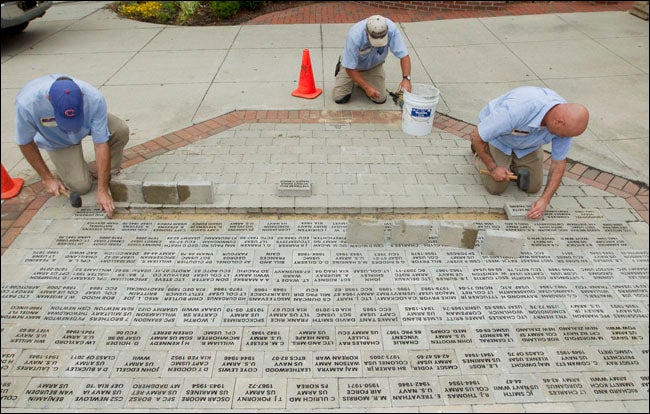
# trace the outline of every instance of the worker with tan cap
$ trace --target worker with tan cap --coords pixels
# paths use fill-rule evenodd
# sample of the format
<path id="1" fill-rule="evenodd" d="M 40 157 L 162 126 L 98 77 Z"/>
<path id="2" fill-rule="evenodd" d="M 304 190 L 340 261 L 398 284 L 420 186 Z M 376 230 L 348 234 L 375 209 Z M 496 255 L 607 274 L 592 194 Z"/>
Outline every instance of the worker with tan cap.
<path id="1" fill-rule="evenodd" d="M 406 45 L 396 24 L 390 20 L 380 15 L 374 15 L 357 23 L 349 30 L 340 64 L 344 70 L 339 70 L 338 64 L 337 66 L 333 97 L 335 102 L 339 104 L 347 103 L 350 99 L 354 84 L 358 85 L 373 102 L 380 104 L 386 102 L 387 94 L 385 84 L 385 73 L 383 65 L 389 51 L 400 60 L 402 79 L 398 87 L 398 91 L 402 90 L 411 91 L 411 62 Z"/>

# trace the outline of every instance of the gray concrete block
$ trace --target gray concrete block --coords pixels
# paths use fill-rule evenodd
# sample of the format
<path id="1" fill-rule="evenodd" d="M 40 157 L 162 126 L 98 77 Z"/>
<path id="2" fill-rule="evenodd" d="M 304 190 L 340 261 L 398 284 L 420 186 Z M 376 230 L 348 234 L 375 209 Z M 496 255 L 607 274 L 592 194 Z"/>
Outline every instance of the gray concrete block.
<path id="1" fill-rule="evenodd" d="M 312 195 L 311 182 L 308 180 L 281 180 L 277 188 L 276 195 L 279 197 L 308 197 Z"/>
<path id="2" fill-rule="evenodd" d="M 177 185 L 177 182 L 153 182 L 149 181 L 142 184 L 142 189 L 145 202 L 151 204 L 180 204 Z"/>
<path id="3" fill-rule="evenodd" d="M 177 184 L 178 197 L 181 204 L 213 204 L 213 189 L 211 181 L 199 180 L 201 181 L 179 181 Z"/>
<path id="4" fill-rule="evenodd" d="M 478 233 L 478 228 L 472 224 L 460 224 L 445 222 L 441 222 L 439 227 L 438 236 L 438 244 L 440 245 L 456 247 L 470 249 L 474 249 Z"/>
<path id="5" fill-rule="evenodd" d="M 482 253 L 485 255 L 512 257 L 519 257 L 525 241 L 525 236 L 521 233 L 515 232 L 501 231 L 486 229 L 485 234 L 485 238 L 483 242 L 483 249 Z"/>
<path id="6" fill-rule="evenodd" d="M 142 181 L 130 180 L 112 180 L 109 184 L 110 191 L 115 202 L 144 203 L 144 199 L 142 185 Z"/>
<path id="7" fill-rule="evenodd" d="M 384 245 L 384 223 L 380 221 L 365 219 L 350 219 L 348 222 L 346 235 L 347 243 L 352 244 L 363 244 Z"/>
<path id="8" fill-rule="evenodd" d="M 393 245 L 402 244 L 427 244 L 431 228 L 431 223 L 427 220 L 397 220 L 392 223 L 391 232 L 391 241 Z"/>

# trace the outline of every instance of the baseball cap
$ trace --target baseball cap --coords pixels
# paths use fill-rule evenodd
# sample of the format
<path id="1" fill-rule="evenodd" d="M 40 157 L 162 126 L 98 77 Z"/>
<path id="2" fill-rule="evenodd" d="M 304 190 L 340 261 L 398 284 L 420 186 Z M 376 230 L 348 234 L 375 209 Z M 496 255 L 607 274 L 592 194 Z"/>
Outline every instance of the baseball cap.
<path id="1" fill-rule="evenodd" d="M 83 93 L 77 84 L 70 79 L 57 79 L 50 88 L 49 93 L 49 99 L 54 109 L 55 119 L 59 128 L 67 132 L 79 131 L 84 126 L 84 116 Z"/>
<path id="2" fill-rule="evenodd" d="M 388 29 L 386 20 L 383 16 L 377 15 L 372 15 L 367 20 L 366 27 L 370 44 L 374 47 L 383 47 L 387 45 L 388 41 Z"/>

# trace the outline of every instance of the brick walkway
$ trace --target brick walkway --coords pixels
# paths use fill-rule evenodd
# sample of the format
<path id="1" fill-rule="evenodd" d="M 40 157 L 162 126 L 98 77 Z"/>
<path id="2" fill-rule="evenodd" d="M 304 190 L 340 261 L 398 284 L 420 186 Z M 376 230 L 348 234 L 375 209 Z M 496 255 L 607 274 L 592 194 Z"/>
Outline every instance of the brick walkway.
<path id="1" fill-rule="evenodd" d="M 316 23 L 353 23 L 374 14 L 380 14 L 397 22 L 414 22 L 450 19 L 529 15 L 539 14 L 585 12 L 624 11 L 630 10 L 633 6 L 634 1 L 606 2 L 589 2 L 585 1 L 517 3 L 508 5 L 502 10 L 462 11 L 413 11 L 387 8 L 383 7 L 371 7 L 350 1 L 343 2 L 319 2 L 315 4 L 267 14 L 256 18 L 245 24 L 252 25 Z"/>
<path id="2" fill-rule="evenodd" d="M 265 15 L 252 20 L 247 24 L 345 23 L 353 23 L 372 14 L 381 14 L 400 22 L 412 22 L 445 19 L 470 18 L 552 13 L 626 11 L 632 8 L 634 1 L 624 1 L 615 3 L 583 2 L 543 2 L 510 4 L 502 11 L 456 11 L 414 12 L 403 10 L 370 7 L 351 2 L 323 2 Z M 180 130 L 127 149 L 125 153 L 123 167 L 128 167 L 244 123 L 255 122 L 283 123 L 354 122 L 396 123 L 400 121 L 400 113 L 396 111 L 277 111 L 252 111 L 233 112 Z M 569 160 L 565 176 L 624 198 L 645 221 L 649 223 L 649 195 L 648 188 L 635 182 L 601 171 L 596 168 Z M 24 187 L 18 196 L 2 203 L 2 255 L 50 196 L 44 189 L 42 183 L 38 182 Z M 434 123 L 435 127 L 467 139 L 473 125 L 437 113 Z"/>
<path id="3" fill-rule="evenodd" d="M 151 140 L 143 144 L 126 149 L 122 166 L 127 168 L 170 151 L 193 143 L 245 123 L 338 123 L 342 122 L 361 123 L 399 123 L 402 115 L 399 111 L 341 111 L 337 112 L 327 111 L 250 110 L 232 112 Z M 583 164 L 569 160 L 565 176 L 624 198 L 647 223 L 649 220 L 649 190 L 636 183 Z M 3 254 L 43 205 L 51 196 L 44 189 L 40 181 L 22 189 L 19 195 L 2 203 L 2 250 Z M 437 113 L 434 119 L 434 127 L 468 140 L 473 125 Z"/>

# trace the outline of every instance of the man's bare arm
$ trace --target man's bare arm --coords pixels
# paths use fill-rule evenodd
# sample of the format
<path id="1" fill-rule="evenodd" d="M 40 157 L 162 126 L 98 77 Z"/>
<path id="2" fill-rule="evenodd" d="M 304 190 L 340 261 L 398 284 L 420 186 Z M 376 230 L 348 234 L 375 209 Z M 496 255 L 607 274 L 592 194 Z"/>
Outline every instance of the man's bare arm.
<path id="1" fill-rule="evenodd" d="M 114 201 L 109 191 L 110 171 L 110 149 L 108 143 L 94 143 L 98 177 L 97 203 L 101 210 L 106 211 L 108 218 L 112 218 L 113 213 L 115 209 Z"/>
<path id="2" fill-rule="evenodd" d="M 473 148 L 477 155 L 486 166 L 489 171 L 493 171 L 498 166 L 492 156 L 489 149 L 489 144 L 481 139 L 478 132 L 478 128 L 474 128 L 474 130 L 471 135 L 471 140 Z"/>
<path id="3" fill-rule="evenodd" d="M 24 157 L 40 177 L 47 191 L 56 196 L 60 195 L 60 190 L 64 188 L 63 184 L 56 178 L 49 168 L 44 160 L 40 151 L 40 150 L 33 141 L 28 144 L 22 145 L 18 145 Z"/>
<path id="4" fill-rule="evenodd" d="M 526 218 L 538 219 L 542 217 L 547 207 L 555 193 L 561 184 L 566 166 L 566 159 L 564 160 L 551 160 L 549 171 L 547 177 L 546 185 L 542 194 L 538 200 L 533 203 L 530 210 L 526 215 Z"/>
<path id="5" fill-rule="evenodd" d="M 478 128 L 474 128 L 471 137 L 472 145 L 476 154 L 486 166 L 495 181 L 503 181 L 509 179 L 510 172 L 507 167 L 498 166 L 491 154 L 488 143 L 482 140 L 478 132 Z"/>

